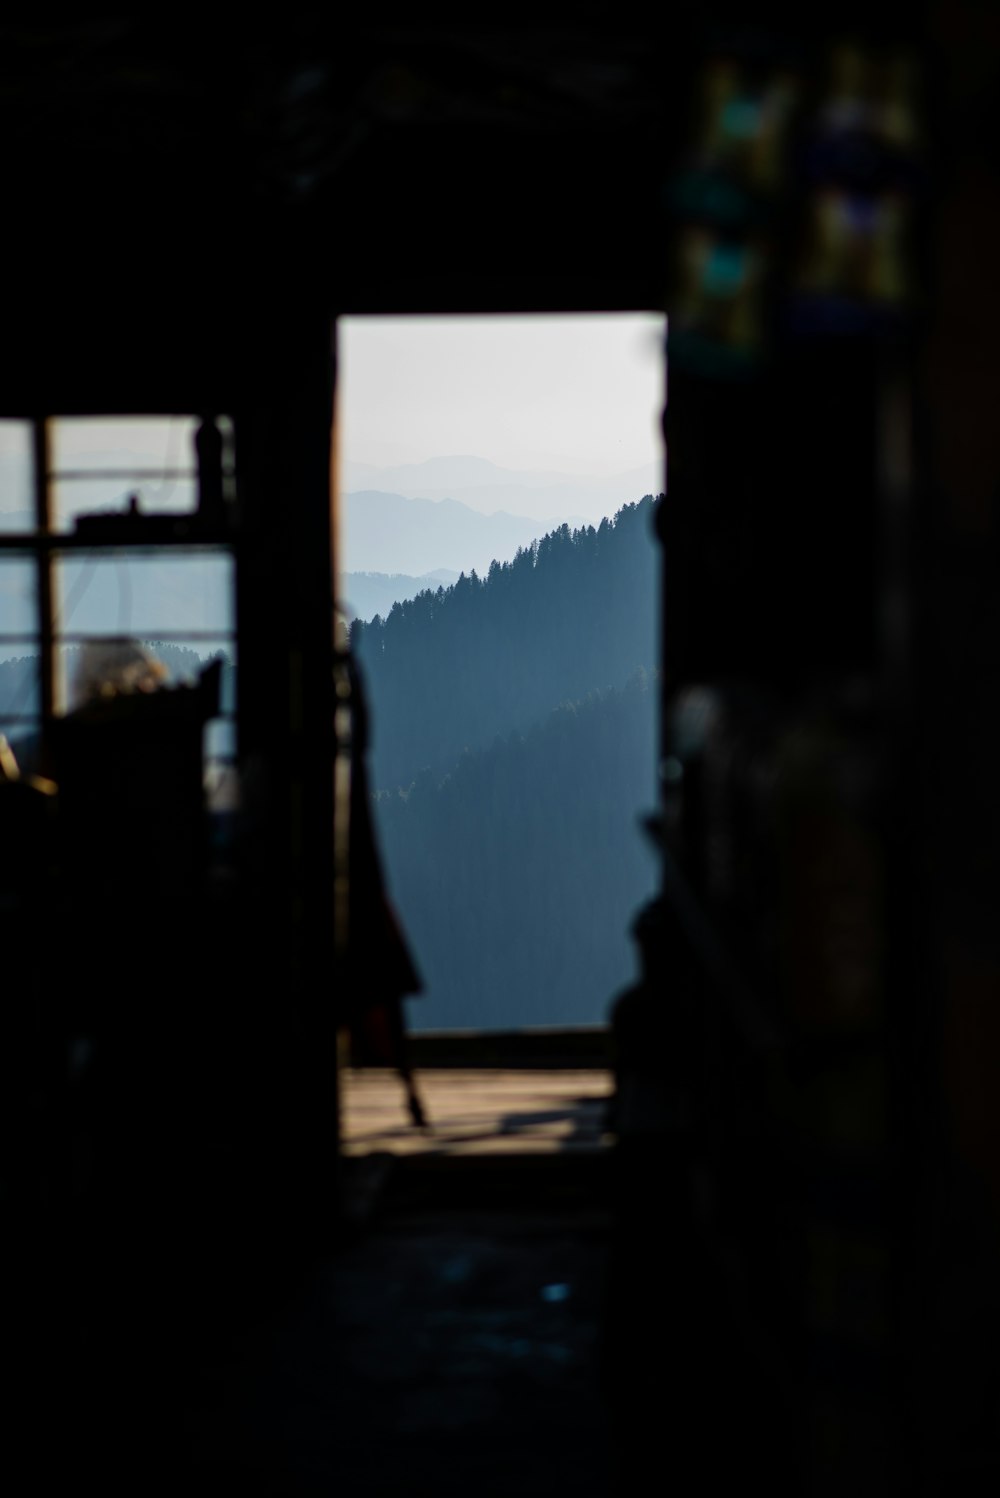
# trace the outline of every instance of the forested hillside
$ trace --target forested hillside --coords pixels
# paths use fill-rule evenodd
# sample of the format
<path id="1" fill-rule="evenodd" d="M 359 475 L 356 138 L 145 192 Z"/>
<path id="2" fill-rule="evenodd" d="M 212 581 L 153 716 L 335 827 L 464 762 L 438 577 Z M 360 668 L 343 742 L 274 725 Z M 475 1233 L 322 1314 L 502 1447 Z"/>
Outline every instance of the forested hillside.
<path id="1" fill-rule="evenodd" d="M 410 1006 L 411 1028 L 502 1028 L 604 1022 L 612 994 L 631 978 L 634 966 L 627 929 L 639 905 L 652 893 L 656 867 L 638 824 L 638 816 L 655 805 L 655 691 L 654 681 L 638 671 L 623 689 L 593 693 L 574 706 L 563 706 L 525 734 L 512 734 L 486 750 L 466 753 L 442 783 L 425 771 L 406 793 L 384 792 L 375 806 L 392 894 L 405 923 L 427 991 Z"/>
<path id="2" fill-rule="evenodd" d="M 593 528 L 555 530 L 505 563 L 493 562 L 486 577 L 462 576 L 451 589 L 425 592 L 392 608 L 387 618 L 352 624 L 351 641 L 367 682 L 373 721 L 372 784 L 379 789 L 406 788 L 423 768 L 439 778 L 448 773 L 465 750 L 489 747 L 496 736 L 525 731 L 563 702 L 576 702 L 595 690 L 622 686 L 637 668 L 652 669 L 656 658 L 656 559 L 652 532 L 653 498 L 649 495 Z"/>
<path id="3" fill-rule="evenodd" d="M 657 579 L 652 497 L 648 496 L 595 528 L 559 528 L 506 563 L 394 607 L 387 618 L 352 626 L 352 641 L 367 681 L 372 712 L 374 809 L 391 889 L 427 987 L 410 1008 L 413 1028 L 498 1028 L 603 1022 L 612 996 L 635 971 L 628 925 L 654 885 L 655 864 L 638 822 L 655 804 L 656 689 L 650 672 L 656 657 Z"/>

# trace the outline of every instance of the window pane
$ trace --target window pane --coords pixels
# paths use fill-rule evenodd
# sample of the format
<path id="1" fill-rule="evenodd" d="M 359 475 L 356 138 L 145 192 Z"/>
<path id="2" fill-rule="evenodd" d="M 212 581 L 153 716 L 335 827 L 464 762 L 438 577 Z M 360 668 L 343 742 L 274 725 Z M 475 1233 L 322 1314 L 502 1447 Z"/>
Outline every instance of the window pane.
<path id="1" fill-rule="evenodd" d="M 26 559 L 0 558 L 0 731 L 9 739 L 17 754 L 17 740 L 29 729 L 40 710 L 40 654 L 37 633 L 36 596 L 36 572 L 34 562 Z"/>
<path id="2" fill-rule="evenodd" d="M 205 752 L 209 760 L 227 762 L 235 759 L 236 753 L 235 722 L 230 718 L 221 717 L 210 722 L 207 726 Z"/>
<path id="3" fill-rule="evenodd" d="M 192 472 L 197 468 L 194 439 L 199 423 L 198 418 L 190 416 L 163 417 L 61 418 L 52 421 L 50 429 L 52 467 L 55 474 L 71 471 L 110 471 L 126 473 L 149 469 L 186 469 Z"/>
<path id="4" fill-rule="evenodd" d="M 240 779 L 236 761 L 236 725 L 235 721 L 237 674 L 235 649 L 226 651 L 220 690 L 220 716 L 206 725 L 204 737 L 204 783 L 207 807 L 210 815 L 210 835 L 213 857 L 225 863 L 233 854 L 236 816 L 240 806 Z"/>
<path id="5" fill-rule="evenodd" d="M 24 654 L 30 641 L 37 639 L 38 622 L 36 608 L 37 571 L 34 559 L 14 557 L 0 557 L 0 660 Z"/>
<path id="6" fill-rule="evenodd" d="M 31 427 L 28 422 L 0 421 L 0 533 L 24 532 L 34 528 L 34 506 Z"/>
<path id="7" fill-rule="evenodd" d="M 55 479 L 51 485 L 52 527 L 58 531 L 72 530 L 77 517 L 105 511 L 121 512 L 127 509 L 133 496 L 137 498 L 142 513 L 191 513 L 197 508 L 197 483 L 194 477 L 164 479 L 160 481 L 136 478 L 123 473 L 119 476 L 88 479 Z"/>
<path id="8" fill-rule="evenodd" d="M 159 418 L 57 419 L 51 425 L 53 479 L 52 490 L 53 523 L 58 530 L 71 528 L 77 516 L 104 510 L 125 510 L 132 495 L 137 496 L 141 510 L 150 512 L 191 513 L 197 506 L 195 435 L 200 421 L 194 416 Z"/>
<path id="9" fill-rule="evenodd" d="M 168 680 L 193 681 L 206 661 L 221 651 L 231 656 L 234 625 L 232 557 L 193 555 L 167 558 L 122 552 L 116 555 L 79 555 L 58 559 L 55 565 L 56 633 L 63 645 L 76 648 L 87 642 L 128 638 L 143 642 L 166 669 Z M 74 706 L 75 655 L 71 649 L 61 655 L 56 690 L 59 707 Z"/>
<path id="10" fill-rule="evenodd" d="M 17 754 L 17 740 L 36 725 L 40 714 L 41 693 L 40 682 L 40 655 L 36 650 L 21 657 L 0 660 L 0 733 L 7 737 Z"/>
<path id="11" fill-rule="evenodd" d="M 69 637 L 84 635 L 131 635 L 194 644 L 183 635 L 198 634 L 197 649 L 207 652 L 224 648 L 233 629 L 233 573 L 231 557 L 195 555 L 167 558 L 122 551 L 116 554 L 79 554 L 57 560 L 55 567 L 56 632 Z"/>

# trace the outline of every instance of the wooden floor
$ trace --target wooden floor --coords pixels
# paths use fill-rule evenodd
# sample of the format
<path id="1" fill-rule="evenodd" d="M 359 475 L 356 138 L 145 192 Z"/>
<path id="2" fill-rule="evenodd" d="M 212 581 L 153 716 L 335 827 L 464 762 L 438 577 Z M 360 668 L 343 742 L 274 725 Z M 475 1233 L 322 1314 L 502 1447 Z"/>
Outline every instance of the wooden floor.
<path id="1" fill-rule="evenodd" d="M 457 1156 L 602 1152 L 606 1144 L 605 1115 L 612 1082 L 608 1072 L 593 1068 L 577 1070 L 421 1069 L 417 1074 L 417 1086 L 428 1122 L 427 1130 L 417 1130 L 409 1121 L 404 1090 L 397 1074 L 387 1070 L 346 1068 L 342 1073 L 341 1121 L 344 1154 L 352 1158 L 380 1152 L 408 1155 Z"/>

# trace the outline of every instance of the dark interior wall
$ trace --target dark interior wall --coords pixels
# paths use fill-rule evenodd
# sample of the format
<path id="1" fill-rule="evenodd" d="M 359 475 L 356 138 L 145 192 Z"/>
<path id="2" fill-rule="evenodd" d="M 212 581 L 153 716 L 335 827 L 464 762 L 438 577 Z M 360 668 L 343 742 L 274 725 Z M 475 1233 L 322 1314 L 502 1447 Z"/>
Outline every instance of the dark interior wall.
<path id="1" fill-rule="evenodd" d="M 190 31 L 157 14 L 131 21 L 78 18 L 61 26 L 4 25 L 3 133 L 12 146 L 5 186 L 7 289 L 0 399 L 4 413 L 229 409 L 243 412 L 248 451 L 258 444 L 248 495 L 264 528 L 300 483 L 276 476 L 307 439 L 317 496 L 328 424 L 330 322 L 338 312 L 604 309 L 664 306 L 668 290 L 669 239 L 665 189 L 689 122 L 694 58 L 718 36 L 746 39 L 779 23 L 780 7 L 764 7 L 748 29 L 735 8 L 678 6 L 652 23 L 633 7 L 582 6 L 570 24 L 535 12 L 530 26 L 514 13 L 459 22 L 427 12 L 417 27 L 401 8 L 345 23 L 291 10 L 281 25 L 204 23 Z M 917 435 L 932 478 L 921 482 L 925 535 L 952 537 L 971 567 L 986 568 L 994 489 L 995 148 L 990 110 L 997 43 L 986 6 L 967 2 L 953 7 L 858 7 L 830 6 L 809 20 L 817 45 L 836 30 L 918 31 L 930 63 L 930 159 L 940 206 L 925 270 L 928 308 Z M 853 400 L 864 423 L 866 392 L 854 389 L 821 421 L 838 435 L 832 462 L 808 469 L 808 484 L 825 486 L 829 545 L 852 547 L 855 521 L 844 523 L 842 479 L 867 439 L 847 408 Z M 767 444 L 794 435 L 803 453 L 810 447 L 777 393 L 754 412 L 738 397 L 727 417 L 759 441 L 760 462 L 736 473 L 746 495 L 728 514 L 746 513 L 766 482 Z M 940 683 L 970 642 L 989 639 L 988 619 L 962 625 L 942 605 L 925 639 Z M 750 632 L 738 635 L 702 598 L 698 671 L 722 650 L 760 651 L 768 600 Z M 290 550 L 261 548 L 242 614 L 251 630 L 254 599 L 289 596 Z M 673 462 L 720 461 L 692 391 Z M 309 555 L 326 566 L 326 521 L 315 498 L 276 532 L 312 525 Z M 921 557 L 923 597 L 942 596 L 933 539 Z M 808 370 L 786 399 L 803 403 Z M 818 615 L 822 606 L 803 584 L 802 601 Z M 733 531 L 731 561 L 739 561 L 742 537 Z M 753 557 L 768 549 L 755 526 Z M 967 809 L 951 823 L 977 820 Z"/>
<path id="2" fill-rule="evenodd" d="M 124 22 L 79 19 L 64 26 L 5 26 L 0 131 L 14 145 L 4 186 L 7 287 L 0 380 L 2 414 L 233 410 L 239 423 L 247 523 L 240 597 L 241 729 L 255 816 L 248 918 L 238 923 L 245 980 L 323 1009 L 310 976 L 329 961 L 332 713 L 329 704 L 330 532 L 327 486 L 333 321 L 338 313 L 638 309 L 668 305 L 670 234 L 666 186 L 686 131 L 698 48 L 752 27 L 682 6 L 652 24 L 628 8 L 581 7 L 572 24 L 384 15 L 372 25 L 288 14 L 279 22 L 181 27 L 160 15 Z M 997 944 L 997 538 L 998 160 L 994 117 L 1000 39 L 986 5 L 965 1 L 921 9 L 831 6 L 808 15 L 810 37 L 841 29 L 918 29 L 927 67 L 931 206 L 921 268 L 923 299 L 911 382 L 918 461 L 907 528 L 906 599 L 914 628 L 893 752 L 912 801 L 895 805 L 894 868 L 921 874 L 920 891 L 892 914 L 904 958 L 894 979 L 895 1072 L 903 1087 L 911 1222 L 929 1201 L 914 1299 L 930 1286 L 917 1366 L 930 1380 L 914 1406 L 931 1420 L 933 1399 L 969 1350 L 969 1327 L 997 1316 L 994 1265 L 1000 1142 L 995 1081 L 1000 960 Z M 667 554 L 668 684 L 761 672 L 790 689 L 820 667 L 833 672 L 879 662 L 879 520 L 871 506 L 877 404 L 864 361 L 823 359 L 736 395 L 672 380 L 673 551 Z M 686 516 L 685 491 L 701 502 Z"/>
<path id="3" fill-rule="evenodd" d="M 330 799 L 321 764 L 330 743 L 319 684 L 327 642 L 329 526 L 324 497 L 332 318 L 339 312 L 615 309 L 664 306 L 669 284 L 668 182 L 689 128 L 697 56 L 723 38 L 751 48 L 763 32 L 804 38 L 793 13 L 765 6 L 749 25 L 736 8 L 683 6 L 650 21 L 637 7 L 581 6 L 571 22 L 538 12 L 461 20 L 389 9 L 370 21 L 288 11 L 281 22 L 180 26 L 159 13 L 128 21 L 81 17 L 57 26 L 4 25 L 3 135 L 12 145 L 5 182 L 7 288 L 0 407 L 7 414 L 222 409 L 240 412 L 246 452 L 249 556 L 239 605 L 246 653 L 244 734 L 280 780 L 295 763 L 308 767 L 317 826 L 326 826 Z M 994 455 L 996 162 L 990 105 L 997 45 L 986 5 L 829 7 L 810 16 L 806 49 L 839 32 L 916 34 L 929 62 L 930 161 L 940 210 L 925 267 L 928 310 L 919 397 L 924 552 L 917 558 L 923 710 L 963 725 L 947 739 L 926 724 L 938 747 L 925 764 L 940 865 L 953 870 L 940 897 L 986 941 L 992 861 L 990 755 L 977 695 L 955 663 L 978 650 L 987 681 Z M 841 549 L 848 570 L 866 515 L 863 487 L 844 481 L 868 440 L 866 392 L 839 389 L 840 412 L 807 410 L 810 373 L 799 370 L 782 389 L 735 397 L 727 414 L 687 387 L 673 457 L 679 489 L 689 463 L 725 470 L 693 541 L 692 568 L 667 592 L 677 638 L 691 636 L 687 675 L 745 670 L 777 643 L 787 671 L 812 669 L 812 654 L 793 667 L 782 622 L 791 589 L 816 626 L 797 642 L 817 641 L 838 610 L 838 595 L 815 590 L 807 566 L 791 584 L 777 557 L 790 523 L 810 547 L 792 463 L 784 464 L 779 517 L 768 444 L 797 445 L 803 482 L 829 518 L 822 545 Z M 290 875 L 287 806 L 267 832 L 265 863 Z M 299 666 L 306 672 L 308 728 L 271 713 L 272 702 L 291 702 Z M 719 423 L 746 433 L 755 461 L 733 464 L 711 435 Z M 809 453 L 831 433 L 830 462 L 809 465 Z M 761 524 L 745 519 L 767 491 L 772 501 Z M 873 621 L 854 611 L 860 655 Z M 973 860 L 958 829 L 977 827 Z M 825 636 L 830 649 L 844 645 L 841 625 Z"/>
<path id="4" fill-rule="evenodd" d="M 924 335 L 915 371 L 915 510 L 912 553 L 915 655 L 912 751 L 919 813 L 914 829 L 928 891 L 925 951 L 926 1005 L 916 1004 L 912 1032 L 924 1042 L 914 1076 L 925 1084 L 912 1114 L 927 1143 L 924 1199 L 933 1205 L 926 1252 L 934 1267 L 928 1310 L 927 1388 L 944 1413 L 931 1423 L 954 1426 L 975 1415 L 981 1432 L 999 1421 L 995 1379 L 961 1380 L 949 1397 L 939 1369 L 956 1362 L 971 1368 L 967 1347 L 977 1324 L 989 1338 L 1000 1321 L 995 1268 L 1000 1251 L 1000 1098 L 995 1084 L 1000 1006 L 1000 953 L 996 915 L 1000 898 L 997 679 L 1000 668 L 997 590 L 1000 460 L 996 412 L 1000 403 L 998 261 L 1000 246 L 1000 160 L 994 116 L 1000 72 L 1000 26 L 992 6 L 929 6 L 926 37 L 936 59 L 931 92 L 936 199 L 925 238 L 927 299 Z"/>

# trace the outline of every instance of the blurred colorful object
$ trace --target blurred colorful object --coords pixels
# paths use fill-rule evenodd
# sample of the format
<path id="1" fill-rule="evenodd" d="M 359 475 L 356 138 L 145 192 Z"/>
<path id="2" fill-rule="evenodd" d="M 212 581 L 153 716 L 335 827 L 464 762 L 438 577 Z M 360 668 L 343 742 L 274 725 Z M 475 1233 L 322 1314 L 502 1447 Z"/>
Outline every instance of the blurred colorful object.
<path id="1" fill-rule="evenodd" d="M 798 300 L 798 325 L 846 327 L 873 324 L 880 314 L 888 317 L 904 310 L 908 298 L 910 277 L 906 249 L 910 205 L 900 193 L 888 193 L 881 197 L 860 196 L 828 187 L 812 195 L 793 292 Z"/>
<path id="2" fill-rule="evenodd" d="M 827 78 L 803 148 L 803 194 L 797 218 L 799 227 L 790 271 L 787 325 L 794 334 L 871 332 L 903 321 L 913 304 L 915 276 L 912 263 L 912 225 L 920 176 L 915 63 L 899 51 L 881 54 L 844 44 L 830 49 Z"/>
<path id="3" fill-rule="evenodd" d="M 798 94 L 798 80 L 785 69 L 755 76 L 755 70 L 731 59 L 714 59 L 704 69 L 702 134 L 697 149 L 698 168 L 704 172 L 724 172 L 732 175 L 748 193 L 771 194 L 779 187 L 782 175 L 785 140 Z"/>
<path id="4" fill-rule="evenodd" d="M 751 240 L 733 239 L 710 229 L 695 226 L 682 230 L 678 242 L 678 264 L 671 313 L 670 340 L 671 359 L 702 367 L 707 371 L 736 373 L 752 365 L 759 352 L 761 341 L 760 289 L 767 256 L 762 246 Z"/>
<path id="5" fill-rule="evenodd" d="M 705 63 L 697 87 L 692 149 L 669 187 L 670 206 L 677 228 L 669 308 L 671 319 L 671 361 L 710 375 L 735 375 L 751 372 L 764 352 L 764 294 L 771 261 L 772 223 L 786 174 L 785 162 L 789 133 L 799 94 L 799 78 L 786 66 L 717 55 Z"/>
<path id="6" fill-rule="evenodd" d="M 765 47 L 752 56 L 714 55 L 705 60 L 695 86 L 690 144 L 667 188 L 674 227 L 668 300 L 672 364 L 722 378 L 755 372 L 775 351 L 775 337 L 877 332 L 904 323 L 914 304 L 913 224 L 921 178 L 917 67 L 906 51 L 838 42 L 828 49 L 817 71 Z"/>

